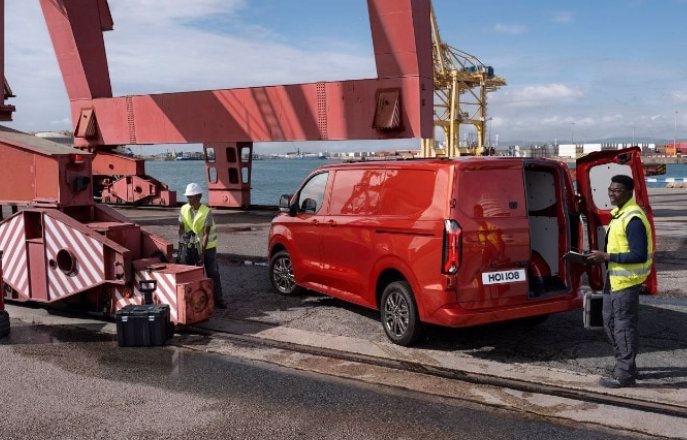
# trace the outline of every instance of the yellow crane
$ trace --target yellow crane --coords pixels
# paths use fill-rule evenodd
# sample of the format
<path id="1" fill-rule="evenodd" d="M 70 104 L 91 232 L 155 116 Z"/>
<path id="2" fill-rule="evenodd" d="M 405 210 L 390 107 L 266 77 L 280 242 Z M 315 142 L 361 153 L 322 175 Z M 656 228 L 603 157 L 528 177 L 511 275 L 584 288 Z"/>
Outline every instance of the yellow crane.
<path id="1" fill-rule="evenodd" d="M 505 79 L 494 75 L 493 67 L 485 65 L 475 56 L 450 46 L 442 40 L 433 7 L 431 11 L 431 26 L 433 45 L 434 85 L 434 126 L 442 128 L 444 136 L 443 146 L 439 146 L 435 139 L 423 139 L 421 153 L 422 157 L 454 157 L 464 154 L 483 155 L 486 142 L 487 108 L 487 94 L 507 84 Z M 477 145 L 460 148 L 460 124 L 470 124 L 475 126 L 477 133 Z"/>

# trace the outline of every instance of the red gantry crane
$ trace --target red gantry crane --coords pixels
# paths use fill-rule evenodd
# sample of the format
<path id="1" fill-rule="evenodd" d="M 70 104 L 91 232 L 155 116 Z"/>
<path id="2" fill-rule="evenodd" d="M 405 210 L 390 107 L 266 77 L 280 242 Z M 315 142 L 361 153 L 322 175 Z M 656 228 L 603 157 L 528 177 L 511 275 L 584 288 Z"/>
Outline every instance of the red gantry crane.
<path id="1" fill-rule="evenodd" d="M 175 195 L 159 182 L 145 175 L 143 161 L 113 153 L 113 148 L 123 145 L 175 144 L 201 143 L 205 150 L 210 205 L 217 207 L 247 207 L 250 203 L 251 158 L 253 142 L 414 138 L 432 137 L 433 66 L 429 0 L 367 0 L 378 76 L 373 79 L 189 92 L 113 97 L 103 36 L 103 32 L 114 29 L 107 0 L 40 0 L 70 101 L 76 147 L 94 153 L 93 168 L 96 184 L 101 186 L 103 201 L 128 203 L 143 202 L 164 205 L 175 203 Z"/>
<path id="2" fill-rule="evenodd" d="M 141 303 L 142 294 L 135 283 L 152 278 L 158 282 L 154 301 L 170 305 L 175 323 L 192 323 L 208 318 L 212 312 L 211 281 L 204 276 L 201 268 L 164 263 L 171 257 L 171 245 L 138 227 L 113 209 L 93 202 L 94 183 L 105 201 L 173 204 L 176 196 L 162 184 L 145 175 L 143 161 L 116 154 L 115 147 L 127 145 L 202 143 L 205 149 L 210 206 L 245 207 L 250 204 L 251 157 L 253 142 L 417 138 L 433 137 L 433 75 L 430 0 L 367 0 L 377 73 L 374 79 L 113 97 L 102 32 L 114 29 L 107 0 L 40 0 L 70 101 L 76 149 L 67 148 L 9 129 L 0 130 L 0 161 L 13 164 L 0 175 L 0 205 L 13 205 L 13 215 L 0 222 L 4 298 L 45 303 L 64 302 L 111 314 L 128 303 Z M 6 80 L 0 94 L 0 120 L 10 120 L 15 108 L 4 103 L 12 94 Z M 4 78 L 4 53 L 0 50 L 0 78 Z M 0 0 L 0 11 L 4 11 L 4 0 Z M 27 207 L 18 212 L 18 204 Z"/>

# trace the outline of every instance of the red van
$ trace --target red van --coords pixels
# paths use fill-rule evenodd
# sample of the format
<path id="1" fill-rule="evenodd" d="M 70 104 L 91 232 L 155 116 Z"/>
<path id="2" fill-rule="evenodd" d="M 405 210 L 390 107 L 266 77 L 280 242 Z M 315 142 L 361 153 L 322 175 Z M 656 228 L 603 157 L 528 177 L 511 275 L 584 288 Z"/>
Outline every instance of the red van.
<path id="1" fill-rule="evenodd" d="M 388 337 L 399 345 L 411 345 L 420 335 L 423 323 L 461 327 L 522 318 L 542 322 L 549 314 L 580 308 L 583 302 L 579 290 L 581 276 L 587 269 L 592 288 L 601 289 L 604 280 L 600 269 L 562 259 L 568 251 L 603 247 L 605 230 L 612 208 L 606 191 L 614 174 L 634 176 L 636 199 L 652 219 L 638 148 L 589 154 L 577 162 L 578 190 L 584 203 L 579 203 L 566 164 L 554 160 L 491 157 L 394 161 L 374 161 L 328 165 L 313 171 L 293 196 L 283 195 L 279 205 L 282 213 L 273 220 L 269 234 L 270 278 L 275 289 L 282 294 L 295 294 L 305 288 L 380 311 L 382 324 Z M 651 294 L 656 292 L 655 269 L 646 284 Z"/>

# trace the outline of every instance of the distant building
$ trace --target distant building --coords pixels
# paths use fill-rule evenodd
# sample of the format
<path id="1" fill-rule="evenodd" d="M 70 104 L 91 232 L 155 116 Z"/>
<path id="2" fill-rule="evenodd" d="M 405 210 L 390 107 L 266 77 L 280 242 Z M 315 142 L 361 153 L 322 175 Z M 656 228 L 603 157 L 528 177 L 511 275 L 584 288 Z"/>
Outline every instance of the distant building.
<path id="1" fill-rule="evenodd" d="M 47 131 L 43 132 L 37 132 L 33 133 L 34 136 L 64 145 L 70 146 L 74 146 L 74 139 L 73 134 L 69 131 Z"/>
<path id="2" fill-rule="evenodd" d="M 655 144 L 642 143 L 638 144 L 626 143 L 584 143 L 582 144 L 559 144 L 557 153 L 555 154 L 559 157 L 568 158 L 576 158 L 593 152 L 613 150 L 617 150 L 631 147 L 636 145 L 641 148 L 643 153 L 650 154 L 654 152 L 656 148 Z"/>

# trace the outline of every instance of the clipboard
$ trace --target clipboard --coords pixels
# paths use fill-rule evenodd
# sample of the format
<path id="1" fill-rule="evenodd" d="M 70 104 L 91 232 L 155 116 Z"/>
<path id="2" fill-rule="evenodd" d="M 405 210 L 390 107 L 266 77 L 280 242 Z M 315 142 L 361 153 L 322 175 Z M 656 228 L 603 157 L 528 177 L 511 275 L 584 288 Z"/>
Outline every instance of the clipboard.
<path id="1" fill-rule="evenodd" d="M 586 254 L 576 252 L 572 251 L 568 251 L 563 257 L 564 260 L 579 264 L 588 264 L 587 259 L 588 255 Z"/>

